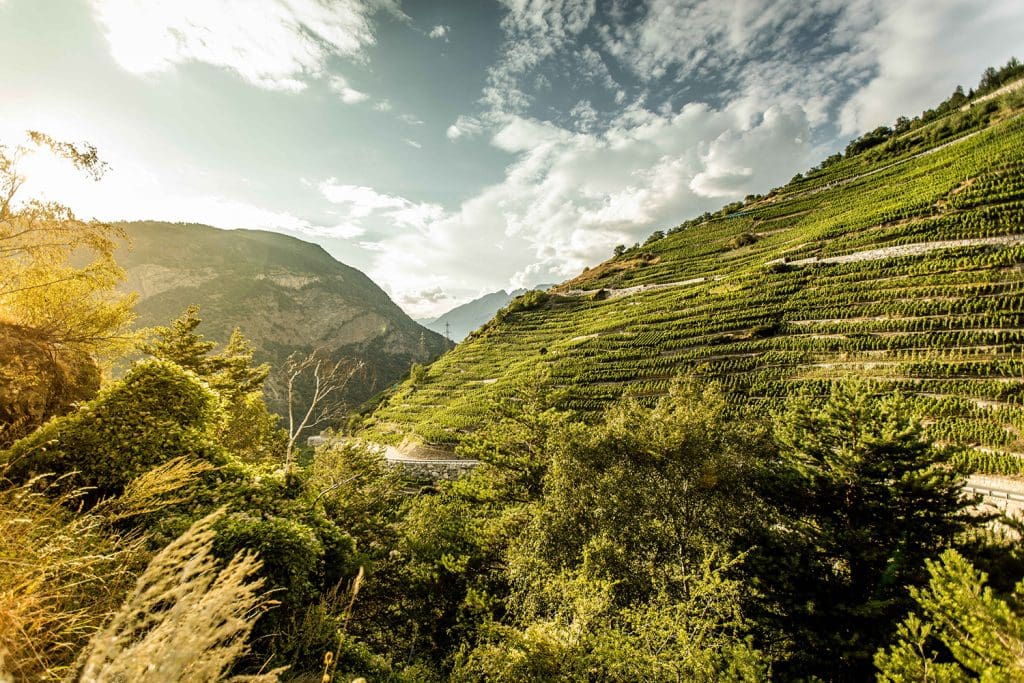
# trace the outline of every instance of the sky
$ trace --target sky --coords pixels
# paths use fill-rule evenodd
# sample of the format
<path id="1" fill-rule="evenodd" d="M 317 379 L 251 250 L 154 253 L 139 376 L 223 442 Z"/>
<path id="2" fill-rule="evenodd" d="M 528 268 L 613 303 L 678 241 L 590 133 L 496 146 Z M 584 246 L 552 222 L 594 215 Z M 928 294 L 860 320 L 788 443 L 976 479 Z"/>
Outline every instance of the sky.
<path id="1" fill-rule="evenodd" d="M 320 244 L 336 258 L 369 274 L 412 317 L 432 317 L 489 291 L 562 281 L 609 257 L 616 244 L 629 244 L 749 194 L 766 192 L 836 151 L 860 133 L 938 104 L 959 84 L 975 86 L 983 69 L 1024 55 L 1024 1 L 1006 0 L 474 0 L 0 0 L 0 143 L 18 144 L 29 129 L 95 145 L 111 170 L 97 183 L 41 154 L 24 159 L 25 196 L 41 196 L 70 205 L 81 217 L 109 220 L 166 220 L 278 231 Z"/>

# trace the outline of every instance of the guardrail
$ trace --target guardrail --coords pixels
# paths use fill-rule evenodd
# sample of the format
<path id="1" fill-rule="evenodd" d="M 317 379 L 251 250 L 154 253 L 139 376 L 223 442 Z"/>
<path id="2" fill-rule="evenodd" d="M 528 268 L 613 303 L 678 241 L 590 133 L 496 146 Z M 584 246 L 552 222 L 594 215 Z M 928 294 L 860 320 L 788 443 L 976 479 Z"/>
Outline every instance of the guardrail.
<path id="1" fill-rule="evenodd" d="M 990 498 L 1024 503 L 1024 493 L 1016 492 L 988 487 L 968 485 L 964 487 L 965 491 L 981 495 Z"/>

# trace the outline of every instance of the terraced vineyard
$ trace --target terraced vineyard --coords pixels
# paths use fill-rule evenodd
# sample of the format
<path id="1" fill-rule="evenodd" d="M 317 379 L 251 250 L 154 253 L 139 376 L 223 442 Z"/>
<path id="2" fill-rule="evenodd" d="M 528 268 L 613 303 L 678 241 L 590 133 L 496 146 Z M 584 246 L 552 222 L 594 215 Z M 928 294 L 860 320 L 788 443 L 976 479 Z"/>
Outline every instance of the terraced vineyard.
<path id="1" fill-rule="evenodd" d="M 912 397 L 935 438 L 973 447 L 967 455 L 975 472 L 1021 473 L 1024 453 L 1024 127 L 1019 94 L 986 103 L 986 116 L 958 113 L 931 123 L 945 134 L 923 136 L 921 128 L 893 139 L 885 148 L 842 159 L 768 194 L 658 235 L 541 296 L 527 294 L 429 368 L 425 377 L 402 384 L 367 421 L 366 435 L 391 444 L 408 441 L 451 446 L 479 422 L 488 396 L 507 393 L 540 365 L 549 369 L 552 383 L 565 389 L 564 407 L 592 412 L 625 395 L 653 401 L 680 374 L 718 381 L 736 404 L 769 411 L 780 398 L 801 390 L 825 392 L 831 382 L 860 377 L 881 392 L 899 390 Z"/>

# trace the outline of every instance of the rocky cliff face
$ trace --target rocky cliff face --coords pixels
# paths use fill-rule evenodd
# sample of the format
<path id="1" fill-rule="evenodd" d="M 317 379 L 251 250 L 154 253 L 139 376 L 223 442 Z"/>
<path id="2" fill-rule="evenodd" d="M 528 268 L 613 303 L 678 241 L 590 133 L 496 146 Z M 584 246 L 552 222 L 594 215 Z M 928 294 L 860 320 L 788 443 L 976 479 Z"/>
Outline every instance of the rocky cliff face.
<path id="1" fill-rule="evenodd" d="M 444 338 L 414 322 L 374 283 L 361 272 L 335 260 L 319 246 L 277 233 L 246 230 L 221 230 L 202 225 L 141 222 L 123 225 L 132 241 L 115 254 L 119 264 L 128 272 L 124 288 L 139 293 L 139 327 L 166 324 L 191 304 L 199 304 L 205 337 L 223 342 L 236 325 L 256 345 L 258 360 L 270 362 L 278 373 L 289 353 L 319 350 L 334 359 L 355 358 L 365 362 L 365 372 L 350 385 L 345 397 L 349 403 L 359 403 L 405 376 L 412 362 L 429 363 L 444 350 Z M 271 406 L 279 410 L 284 406 L 270 397 Z"/>

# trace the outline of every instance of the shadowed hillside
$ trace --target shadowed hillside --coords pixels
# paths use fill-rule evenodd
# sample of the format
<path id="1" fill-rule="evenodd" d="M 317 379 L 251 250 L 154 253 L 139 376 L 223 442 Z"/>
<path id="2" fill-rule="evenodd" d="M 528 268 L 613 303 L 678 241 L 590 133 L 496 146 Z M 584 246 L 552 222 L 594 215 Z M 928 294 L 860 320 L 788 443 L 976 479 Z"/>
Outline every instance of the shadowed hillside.
<path id="1" fill-rule="evenodd" d="M 366 362 L 364 372 L 348 386 L 347 400 L 359 403 L 406 375 L 412 362 L 428 362 L 443 352 L 444 339 L 411 320 L 380 288 L 361 272 L 337 261 L 319 246 L 280 234 L 253 230 L 221 230 L 203 225 L 139 222 L 123 224 L 132 242 L 132 249 L 119 248 L 115 258 L 127 272 L 126 289 L 139 292 L 138 326 L 165 325 L 191 304 L 199 304 L 205 336 L 223 343 L 236 326 L 255 343 L 258 361 L 268 361 L 279 372 L 290 353 L 321 350 L 333 358 L 352 357 Z M 281 402 L 271 397 L 271 407 L 281 410 Z"/>

